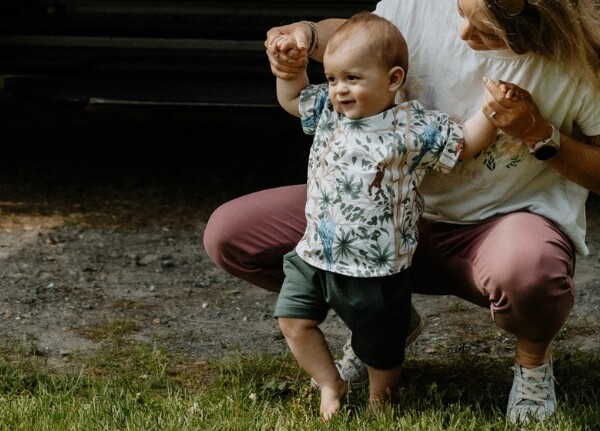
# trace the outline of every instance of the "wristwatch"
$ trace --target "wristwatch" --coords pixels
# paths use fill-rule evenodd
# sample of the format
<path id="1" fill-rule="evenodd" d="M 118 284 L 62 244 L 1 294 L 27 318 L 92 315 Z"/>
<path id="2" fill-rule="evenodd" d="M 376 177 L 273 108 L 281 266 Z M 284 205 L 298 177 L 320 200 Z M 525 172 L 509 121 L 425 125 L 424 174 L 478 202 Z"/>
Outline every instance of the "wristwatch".
<path id="1" fill-rule="evenodd" d="M 557 153 L 560 147 L 560 133 L 558 129 L 551 125 L 552 131 L 550 137 L 546 139 L 536 142 L 530 150 L 530 154 L 531 152 L 537 160 L 548 160 L 554 157 Z"/>

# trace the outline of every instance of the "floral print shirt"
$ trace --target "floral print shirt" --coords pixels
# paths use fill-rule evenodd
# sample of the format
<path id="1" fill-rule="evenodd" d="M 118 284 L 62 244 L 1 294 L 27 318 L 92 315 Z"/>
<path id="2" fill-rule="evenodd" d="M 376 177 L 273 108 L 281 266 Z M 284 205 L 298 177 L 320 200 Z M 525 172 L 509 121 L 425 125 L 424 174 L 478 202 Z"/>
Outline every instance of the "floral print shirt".
<path id="1" fill-rule="evenodd" d="M 308 86 L 300 95 L 300 109 L 303 131 L 314 136 L 309 158 L 306 214 L 307 228 L 296 248 L 297 254 L 311 265 L 337 273 L 357 277 L 373 277 L 391 275 L 409 267 L 417 242 L 417 223 L 425 205 L 417 187 L 430 169 L 448 173 L 456 164 L 463 142 L 462 127 L 445 114 L 427 110 L 417 101 L 404 102 L 371 117 L 351 120 L 336 112 L 328 98 L 327 84 Z"/>

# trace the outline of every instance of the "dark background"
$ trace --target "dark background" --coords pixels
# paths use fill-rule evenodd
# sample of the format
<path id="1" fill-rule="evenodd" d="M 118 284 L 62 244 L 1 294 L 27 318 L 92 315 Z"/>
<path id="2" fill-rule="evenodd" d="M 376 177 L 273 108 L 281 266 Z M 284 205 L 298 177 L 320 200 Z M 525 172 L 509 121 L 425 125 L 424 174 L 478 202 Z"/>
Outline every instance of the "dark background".
<path id="1" fill-rule="evenodd" d="M 200 212 L 203 220 L 219 204 L 236 196 L 265 188 L 304 182 L 307 158 L 311 137 L 303 134 L 299 120 L 279 108 L 204 107 L 182 108 L 168 108 L 112 107 L 83 109 L 63 103 L 3 95 L 0 99 L 0 201 L 21 203 L 12 207 L 13 211 L 60 212 L 75 208 L 94 211 L 118 201 L 127 201 L 136 206 L 184 206 Z"/>
<path id="2" fill-rule="evenodd" d="M 304 182 L 310 139 L 302 133 L 299 120 L 284 112 L 276 102 L 274 80 L 263 48 L 267 29 L 290 22 L 349 16 L 361 10 L 374 10 L 375 0 L 317 0 L 291 1 L 183 0 L 1 0 L 0 11 L 0 211 L 5 213 L 92 211 L 124 205 L 167 211 L 169 207 L 185 207 L 200 213 L 204 221 L 217 205 L 236 196 L 269 187 Z M 312 60 L 308 70 L 315 81 L 323 77 L 320 65 Z"/>

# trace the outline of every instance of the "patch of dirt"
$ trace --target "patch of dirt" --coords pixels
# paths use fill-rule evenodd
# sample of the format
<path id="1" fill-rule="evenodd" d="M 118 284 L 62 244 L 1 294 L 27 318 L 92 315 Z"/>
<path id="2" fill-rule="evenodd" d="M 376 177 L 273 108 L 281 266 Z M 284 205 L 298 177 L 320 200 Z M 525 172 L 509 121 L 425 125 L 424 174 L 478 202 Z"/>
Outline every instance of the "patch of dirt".
<path id="1" fill-rule="evenodd" d="M 269 154 L 254 150 L 250 161 L 240 143 L 259 146 L 267 133 L 279 133 L 272 129 L 262 130 L 262 117 L 249 119 L 235 150 L 241 150 L 243 162 L 225 163 L 230 149 L 209 153 L 205 141 L 173 147 L 180 135 L 158 134 L 164 142 L 149 141 L 156 131 L 144 133 L 140 143 L 133 139 L 143 128 L 128 129 L 92 142 L 89 129 L 100 121 L 107 121 L 105 116 L 82 119 L 69 111 L 60 111 L 67 119 L 62 127 L 55 124 L 56 117 L 28 122 L 0 138 L 13 139 L 12 154 L 20 162 L 0 178 L 0 340 L 3 346 L 22 342 L 46 358 L 50 367 L 67 367 L 74 355 L 91 355 L 114 334 L 122 334 L 132 339 L 184 353 L 201 360 L 243 352 L 281 353 L 288 350 L 272 315 L 276 294 L 253 287 L 221 271 L 209 260 L 201 244 L 206 219 L 217 204 L 236 195 L 264 187 L 300 181 L 304 173 L 304 155 L 288 163 L 272 143 Z M 501 356 L 512 355 L 513 339 L 495 329 L 488 311 L 450 297 L 415 296 L 415 302 L 427 324 L 423 333 L 409 350 L 408 355 L 425 356 L 464 351 Z M 555 344 L 557 349 L 600 352 L 600 198 L 592 195 L 588 207 L 588 242 L 592 254 L 577 261 L 577 299 L 571 318 Z M 160 124 L 170 132 L 186 127 L 203 130 L 204 124 L 198 125 L 199 114 L 167 117 L 152 113 L 138 118 L 141 125 Z M 335 352 L 340 352 L 348 332 L 338 318 L 332 314 L 322 326 Z M 84 137 L 70 147 L 69 162 L 64 162 L 64 146 L 51 153 L 45 149 L 49 140 L 73 139 L 81 133 Z M 116 143 L 106 153 L 78 145 L 105 145 L 113 137 Z M 22 115 L 31 108 L 5 111 L 4 116 Z M 91 150 L 97 159 L 91 166 L 85 160 Z M 116 118 L 131 127 L 132 115 Z M 169 160 L 174 152 L 182 153 L 177 159 Z M 256 142 L 246 142 L 257 133 Z M 280 127 L 289 126 L 281 119 Z"/>

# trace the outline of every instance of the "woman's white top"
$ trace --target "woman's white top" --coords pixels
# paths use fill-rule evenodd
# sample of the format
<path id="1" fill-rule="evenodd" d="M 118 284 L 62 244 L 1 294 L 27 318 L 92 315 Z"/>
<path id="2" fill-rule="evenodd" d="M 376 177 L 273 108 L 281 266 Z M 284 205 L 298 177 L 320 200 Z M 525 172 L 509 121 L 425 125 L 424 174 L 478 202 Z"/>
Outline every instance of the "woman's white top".
<path id="1" fill-rule="evenodd" d="M 567 70 L 534 54 L 517 55 L 510 50 L 474 51 L 458 37 L 461 21 L 455 0 L 383 0 L 378 3 L 375 12 L 395 23 L 405 36 L 410 52 L 407 86 L 410 98 L 419 100 L 426 108 L 446 112 L 462 122 L 472 116 L 482 106 L 484 85 L 481 78 L 486 77 L 512 82 L 529 91 L 545 119 L 566 135 L 573 136 L 577 130 L 587 136 L 600 135 L 600 93 Z M 463 161 L 449 174 L 432 173 L 425 178 L 421 186 L 426 206 L 425 214 L 427 218 L 456 223 L 472 223 L 492 216 L 518 211 L 530 211 L 544 216 L 558 224 L 574 244 L 579 254 L 587 255 L 585 208 L 588 190 L 564 178 L 547 164 L 534 158 L 526 145 L 517 139 L 501 134 L 485 152 L 484 157 Z"/>

